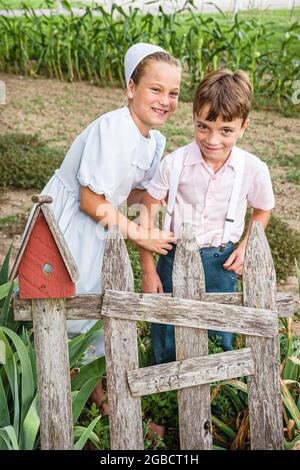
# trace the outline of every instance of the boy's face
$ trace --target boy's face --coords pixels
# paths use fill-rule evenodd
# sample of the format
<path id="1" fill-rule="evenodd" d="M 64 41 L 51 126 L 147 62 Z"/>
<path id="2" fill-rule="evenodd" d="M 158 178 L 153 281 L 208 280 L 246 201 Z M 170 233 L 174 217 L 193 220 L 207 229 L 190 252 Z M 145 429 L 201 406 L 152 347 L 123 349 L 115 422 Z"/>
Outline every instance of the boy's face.
<path id="1" fill-rule="evenodd" d="M 224 121 L 222 117 L 219 115 L 216 121 L 209 121 L 205 119 L 208 115 L 209 107 L 207 104 L 194 119 L 195 131 L 195 140 L 203 155 L 208 161 L 217 163 L 218 162 L 224 162 L 228 157 L 231 151 L 231 150 L 238 140 L 243 134 L 249 123 L 248 118 L 243 124 L 243 120 L 239 118 L 232 121 Z"/>

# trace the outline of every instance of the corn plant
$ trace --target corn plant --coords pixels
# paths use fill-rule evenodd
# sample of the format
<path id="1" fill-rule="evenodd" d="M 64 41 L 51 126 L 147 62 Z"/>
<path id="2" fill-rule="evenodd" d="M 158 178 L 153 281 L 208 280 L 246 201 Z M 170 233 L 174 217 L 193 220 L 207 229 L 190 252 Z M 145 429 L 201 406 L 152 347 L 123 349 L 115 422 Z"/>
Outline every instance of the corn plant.
<path id="1" fill-rule="evenodd" d="M 99 85 L 124 85 L 123 70 L 123 57 L 128 47 L 136 42 L 153 42 L 159 44 L 181 60 L 184 72 L 183 76 L 187 86 L 192 88 L 209 71 L 225 66 L 234 69 L 241 68 L 249 72 L 254 86 L 256 97 L 275 101 L 279 110 L 289 105 L 293 91 L 293 83 L 300 78 L 300 63 L 297 55 L 300 33 L 299 21 L 291 22 L 278 28 L 278 23 L 252 18 L 248 19 L 238 14 L 230 18 L 220 11 L 220 16 L 209 16 L 195 13 L 192 0 L 188 0 L 181 9 L 168 13 L 159 4 L 159 15 L 144 14 L 138 8 L 130 6 L 127 12 L 121 5 L 112 4 L 110 11 L 105 10 L 102 5 L 97 4 L 93 9 L 89 6 L 85 7 L 85 14 L 81 17 L 75 16 L 67 0 L 63 0 L 62 5 L 68 12 L 69 16 L 37 16 L 31 6 L 24 6 L 25 17 L 17 18 L 0 17 L 0 70 L 34 76 L 44 75 L 62 80 L 88 80 Z"/>

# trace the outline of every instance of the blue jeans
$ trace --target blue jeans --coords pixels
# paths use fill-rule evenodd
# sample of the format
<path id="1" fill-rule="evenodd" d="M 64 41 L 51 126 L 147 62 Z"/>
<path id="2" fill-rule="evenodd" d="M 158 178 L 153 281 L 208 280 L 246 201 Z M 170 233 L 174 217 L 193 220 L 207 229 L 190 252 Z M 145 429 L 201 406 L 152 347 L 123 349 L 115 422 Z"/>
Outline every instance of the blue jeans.
<path id="1" fill-rule="evenodd" d="M 234 250 L 234 244 L 230 242 L 226 245 L 224 252 L 220 252 L 220 247 L 215 247 L 203 248 L 199 250 L 204 269 L 206 286 L 206 292 L 236 292 L 236 287 L 237 275 L 230 271 L 224 269 L 223 265 Z M 174 327 L 173 325 L 157 324 L 151 324 L 152 346 L 152 365 L 175 361 L 176 360 Z M 157 272 L 160 278 L 165 293 L 171 293 L 173 289 L 172 286 L 172 274 L 176 245 L 167 255 L 160 256 L 157 266 Z M 232 333 L 220 332 L 213 330 L 208 330 L 208 336 L 220 336 L 222 348 L 226 351 L 232 350 Z"/>

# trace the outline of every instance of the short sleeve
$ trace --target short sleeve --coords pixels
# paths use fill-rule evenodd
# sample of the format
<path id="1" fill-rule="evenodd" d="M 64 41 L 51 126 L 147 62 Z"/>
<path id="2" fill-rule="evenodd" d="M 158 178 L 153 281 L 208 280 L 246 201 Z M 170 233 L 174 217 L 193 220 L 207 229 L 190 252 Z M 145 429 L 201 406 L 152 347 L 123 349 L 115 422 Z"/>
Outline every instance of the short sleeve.
<path id="1" fill-rule="evenodd" d="M 166 141 L 165 137 L 158 131 L 152 131 L 155 144 L 155 149 L 153 153 L 154 156 L 150 168 L 145 172 L 143 180 L 140 183 L 136 185 L 134 189 L 148 190 L 149 186 L 156 171 L 161 161 L 165 147 Z"/>
<path id="2" fill-rule="evenodd" d="M 80 185 L 89 187 L 94 192 L 98 194 L 104 194 L 108 199 L 112 196 L 121 183 L 123 178 L 131 170 L 131 162 L 135 157 L 137 142 L 136 135 L 131 125 L 127 123 L 128 119 L 120 113 L 112 112 L 103 116 L 90 125 L 83 136 L 84 142 L 82 154 L 77 176 Z"/>
<path id="3" fill-rule="evenodd" d="M 153 177 L 149 183 L 147 189 L 148 193 L 154 198 L 160 200 L 166 197 L 169 190 L 170 180 L 170 159 L 166 156 L 160 163 L 157 168 L 155 172 Z"/>
<path id="4" fill-rule="evenodd" d="M 247 196 L 248 204 L 252 207 L 258 209 L 267 211 L 273 209 L 275 205 L 275 200 L 269 170 L 266 164 L 260 161 L 260 168 L 256 173 L 251 187 L 249 191 Z"/>

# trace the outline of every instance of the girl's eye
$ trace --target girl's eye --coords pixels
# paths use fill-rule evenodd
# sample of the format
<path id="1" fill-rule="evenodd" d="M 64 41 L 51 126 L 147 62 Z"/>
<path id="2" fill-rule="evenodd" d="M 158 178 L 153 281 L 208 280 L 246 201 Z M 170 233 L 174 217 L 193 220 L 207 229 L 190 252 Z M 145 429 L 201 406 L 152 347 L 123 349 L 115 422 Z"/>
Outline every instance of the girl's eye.
<path id="1" fill-rule="evenodd" d="M 160 91 L 158 88 L 151 88 L 151 90 L 157 93 Z"/>
<path id="2" fill-rule="evenodd" d="M 233 132 L 232 131 L 231 129 L 223 129 L 223 133 L 225 134 L 229 134 Z"/>
<path id="3" fill-rule="evenodd" d="M 179 94 L 178 92 L 172 92 L 169 94 L 173 97 L 177 97 L 176 98 L 180 95 Z"/>

